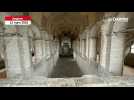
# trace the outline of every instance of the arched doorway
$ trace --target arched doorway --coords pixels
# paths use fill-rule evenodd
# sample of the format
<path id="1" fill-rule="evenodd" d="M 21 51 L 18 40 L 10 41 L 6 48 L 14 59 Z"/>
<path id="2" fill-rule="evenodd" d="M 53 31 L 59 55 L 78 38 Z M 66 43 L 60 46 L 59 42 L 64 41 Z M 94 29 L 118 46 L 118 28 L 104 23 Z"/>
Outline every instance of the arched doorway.
<path id="1" fill-rule="evenodd" d="M 60 57 L 72 57 L 73 55 L 72 42 L 71 38 L 67 37 L 69 36 L 63 35 L 65 36 L 61 38 L 63 39 L 60 41 Z"/>
<path id="2" fill-rule="evenodd" d="M 128 44 L 131 44 L 126 48 L 125 52 L 124 63 L 123 71 L 123 75 L 128 76 L 134 76 L 134 41 L 130 41 L 132 42 Z"/>

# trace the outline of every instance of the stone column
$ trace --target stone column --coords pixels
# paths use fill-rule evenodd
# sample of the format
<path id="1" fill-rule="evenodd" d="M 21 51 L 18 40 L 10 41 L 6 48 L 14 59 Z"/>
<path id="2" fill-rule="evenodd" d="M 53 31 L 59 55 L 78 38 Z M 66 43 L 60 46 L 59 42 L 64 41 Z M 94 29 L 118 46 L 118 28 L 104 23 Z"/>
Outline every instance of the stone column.
<path id="1" fill-rule="evenodd" d="M 57 54 L 58 53 L 57 48 L 57 40 L 55 40 L 54 43 L 54 66 L 56 66 L 57 58 L 58 57 Z"/>
<path id="2" fill-rule="evenodd" d="M 73 43 L 73 55 L 75 61 L 76 59 L 77 47 L 77 41 L 76 39 Z"/>
<path id="3" fill-rule="evenodd" d="M 89 55 L 89 60 L 94 61 L 96 61 L 96 37 L 90 37 L 89 40 L 89 54 L 88 57 Z"/>
<path id="4" fill-rule="evenodd" d="M 77 49 L 78 52 L 76 53 L 80 54 L 80 39 L 78 39 L 78 51 Z"/>
<path id="5" fill-rule="evenodd" d="M 107 71 L 108 73 L 109 70 L 109 66 L 108 68 L 110 59 L 109 56 L 110 56 L 110 52 L 111 46 L 110 48 L 111 42 L 111 36 L 109 35 L 105 35 L 107 34 L 101 36 L 101 50 L 100 54 L 101 52 L 100 57 L 100 64 L 103 70 Z"/>
<path id="6" fill-rule="evenodd" d="M 50 56 L 50 38 L 48 34 L 49 33 L 45 33 L 45 46 L 44 44 L 45 50 L 45 55 L 46 57 Z"/>
<path id="7" fill-rule="evenodd" d="M 89 34 L 87 32 L 86 37 L 86 55 L 87 59 L 89 55 L 89 40 L 88 36 Z"/>
<path id="8" fill-rule="evenodd" d="M 30 44 L 30 42 L 32 42 L 31 38 L 32 40 L 32 37 L 30 37 L 28 31 L 29 33 L 28 28 L 29 27 L 25 26 L 21 27 L 23 26 L 19 27 L 19 31 L 22 36 L 22 37 L 19 38 L 19 43 L 20 41 L 19 47 L 21 55 L 22 68 L 24 72 L 24 77 L 27 78 L 31 78 L 32 76 L 33 71 L 32 60 L 32 55 L 31 48 L 32 48 Z"/>
<path id="9" fill-rule="evenodd" d="M 6 61 L 7 75 L 8 78 L 12 78 L 18 76 L 23 76 L 24 74 L 24 69 L 22 65 L 22 61 L 20 49 L 20 45 L 21 43 L 19 39 L 19 35 L 18 37 L 17 35 L 13 33 L 9 33 L 5 35 L 4 40 L 5 38 L 6 49 L 5 54 L 6 52 Z M 7 36 L 8 35 L 10 36 Z"/>
<path id="10" fill-rule="evenodd" d="M 24 74 L 25 76 L 23 77 L 28 78 L 32 77 L 33 68 L 32 63 L 32 53 L 31 55 L 32 51 L 31 53 L 30 48 L 31 48 L 29 44 L 29 39 L 27 35 L 27 37 L 23 36 L 25 37 L 21 38 L 21 40 L 20 40 L 22 44 L 21 45 L 20 49 L 21 53 L 21 57 L 23 58 L 22 61 L 22 65 L 24 66 L 22 66 L 24 69 Z"/>
<path id="11" fill-rule="evenodd" d="M 43 42 L 41 38 L 37 38 L 36 40 L 35 38 L 35 49 L 36 63 L 37 63 L 42 59 L 43 55 L 43 48 L 42 44 Z"/>
<path id="12" fill-rule="evenodd" d="M 59 57 L 59 45 L 60 45 L 58 40 L 56 40 L 56 46 L 57 58 L 56 63 Z"/>
<path id="13" fill-rule="evenodd" d="M 4 44 L 5 40 L 4 42 L 3 32 L 1 32 L 0 35 L 0 61 L 3 60 L 5 60 L 5 42 Z"/>
<path id="14" fill-rule="evenodd" d="M 113 28 L 113 30 L 111 40 L 111 46 L 110 57 L 109 68 L 109 72 L 113 75 L 122 75 L 123 71 L 124 59 L 125 51 L 124 53 L 125 49 L 125 37 L 126 33 L 121 31 L 123 31 L 128 27 L 128 23 L 126 20 L 126 22 L 122 22 L 118 21 L 120 22 L 115 22 Z M 120 13 L 119 12 L 118 17 L 127 17 L 129 20 L 131 16 L 129 16 L 129 13 Z"/>
<path id="15" fill-rule="evenodd" d="M 102 26 L 101 27 L 101 44 L 100 59 L 100 63 L 101 67 L 100 65 L 101 68 L 100 69 L 104 72 L 109 72 L 109 66 L 110 56 L 109 58 L 110 54 L 111 45 L 110 47 L 111 43 L 111 32 L 113 27 L 113 23 L 112 22 L 108 22 L 108 20 L 104 20 L 104 22 Z"/>
<path id="16" fill-rule="evenodd" d="M 6 31 L 4 34 L 4 38 L 6 46 L 6 51 L 5 49 L 6 55 L 6 60 L 7 72 L 7 76 L 10 77 L 15 77 L 20 75 L 20 76 L 24 77 L 28 77 L 28 78 L 32 76 L 32 57 L 30 49 L 30 40 L 28 36 L 28 27 L 23 26 L 19 27 L 16 27 L 17 31 L 13 33 L 8 27 Z"/>
<path id="17" fill-rule="evenodd" d="M 85 52 L 84 43 L 84 39 L 82 39 L 82 57 L 84 57 L 84 52 L 85 54 L 84 50 Z"/>
<path id="18" fill-rule="evenodd" d="M 41 31 L 42 37 L 42 48 L 43 52 L 42 50 L 42 56 L 45 57 L 46 57 L 46 40 L 45 42 L 46 36 L 45 38 L 46 35 L 44 34 L 48 34 L 44 31 Z"/>
<path id="19" fill-rule="evenodd" d="M 50 56 L 49 45 L 49 40 L 45 40 L 46 42 L 46 55 L 47 57 Z"/>
<path id="20" fill-rule="evenodd" d="M 43 57 L 46 57 L 46 49 L 45 46 L 46 48 L 46 43 L 45 42 L 47 41 L 43 40 Z"/>
<path id="21" fill-rule="evenodd" d="M 54 41 L 50 40 L 49 44 L 50 48 L 49 46 L 50 53 L 51 61 L 52 66 L 51 64 L 52 68 L 54 65 L 54 51 L 53 42 Z"/>
<path id="22" fill-rule="evenodd" d="M 100 63 L 105 72 L 107 72 L 112 75 L 121 75 L 122 73 L 123 66 L 124 54 L 124 33 L 122 33 L 119 31 L 124 30 L 125 26 L 126 28 L 126 23 L 122 22 L 114 22 L 116 23 L 109 22 L 105 20 L 103 25 L 102 28 L 102 34 L 101 41 L 102 39 L 101 50 L 101 58 Z"/>
<path id="23" fill-rule="evenodd" d="M 80 55 L 82 55 L 82 39 L 80 37 Z"/>
<path id="24" fill-rule="evenodd" d="M 109 68 L 109 72 L 113 75 L 122 75 L 123 63 L 124 65 L 123 60 L 124 62 L 124 36 L 114 36 L 116 35 L 112 36 L 111 41 L 111 46 L 110 57 Z"/>

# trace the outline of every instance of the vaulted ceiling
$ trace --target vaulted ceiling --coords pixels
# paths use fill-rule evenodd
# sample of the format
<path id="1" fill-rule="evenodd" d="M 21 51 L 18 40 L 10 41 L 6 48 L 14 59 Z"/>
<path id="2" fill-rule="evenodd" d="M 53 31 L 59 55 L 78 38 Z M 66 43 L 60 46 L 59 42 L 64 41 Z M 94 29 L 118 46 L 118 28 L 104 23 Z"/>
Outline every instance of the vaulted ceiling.
<path id="1" fill-rule="evenodd" d="M 104 13 L 89 12 L 31 12 L 30 15 L 32 15 L 34 22 L 44 29 L 48 31 L 50 34 L 54 34 L 56 36 L 61 37 L 65 34 L 69 36 L 73 39 L 77 37 L 87 26 L 94 24 L 94 23 L 102 18 Z"/>

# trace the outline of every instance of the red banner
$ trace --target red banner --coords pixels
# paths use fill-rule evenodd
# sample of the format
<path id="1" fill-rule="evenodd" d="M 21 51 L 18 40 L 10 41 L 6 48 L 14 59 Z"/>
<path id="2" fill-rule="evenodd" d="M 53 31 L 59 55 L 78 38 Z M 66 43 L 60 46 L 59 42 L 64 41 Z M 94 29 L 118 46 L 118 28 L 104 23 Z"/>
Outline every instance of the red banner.
<path id="1" fill-rule="evenodd" d="M 5 16 L 5 21 L 10 20 L 10 21 L 13 20 L 31 20 L 32 19 L 31 16 Z"/>

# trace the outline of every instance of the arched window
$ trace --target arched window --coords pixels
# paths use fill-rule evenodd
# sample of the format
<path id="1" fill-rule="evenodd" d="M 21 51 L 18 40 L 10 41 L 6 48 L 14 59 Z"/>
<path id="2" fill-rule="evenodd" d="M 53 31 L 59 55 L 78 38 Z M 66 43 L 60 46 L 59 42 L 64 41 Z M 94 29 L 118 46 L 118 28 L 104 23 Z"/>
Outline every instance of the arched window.
<path id="1" fill-rule="evenodd" d="M 131 53 L 134 53 L 134 44 L 132 45 L 131 46 Z"/>

